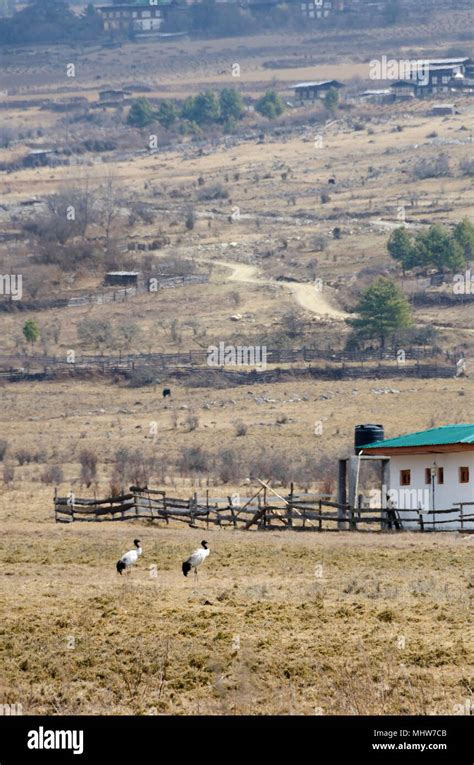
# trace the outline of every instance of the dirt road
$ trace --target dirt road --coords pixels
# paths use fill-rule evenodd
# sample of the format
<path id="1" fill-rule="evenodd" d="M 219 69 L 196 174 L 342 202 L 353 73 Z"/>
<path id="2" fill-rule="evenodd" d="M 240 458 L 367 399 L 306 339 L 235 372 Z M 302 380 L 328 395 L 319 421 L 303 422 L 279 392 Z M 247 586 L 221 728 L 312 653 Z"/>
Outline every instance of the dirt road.
<path id="1" fill-rule="evenodd" d="M 206 259 L 200 259 L 206 262 L 225 267 L 232 270 L 227 280 L 231 282 L 248 283 L 265 286 L 269 285 L 286 287 L 293 293 L 296 303 L 308 311 L 321 317 L 328 317 L 338 320 L 343 320 L 349 316 L 345 311 L 336 308 L 331 304 L 324 293 L 328 288 L 319 289 L 314 283 L 282 282 L 261 277 L 259 269 L 255 266 L 236 262 Z"/>

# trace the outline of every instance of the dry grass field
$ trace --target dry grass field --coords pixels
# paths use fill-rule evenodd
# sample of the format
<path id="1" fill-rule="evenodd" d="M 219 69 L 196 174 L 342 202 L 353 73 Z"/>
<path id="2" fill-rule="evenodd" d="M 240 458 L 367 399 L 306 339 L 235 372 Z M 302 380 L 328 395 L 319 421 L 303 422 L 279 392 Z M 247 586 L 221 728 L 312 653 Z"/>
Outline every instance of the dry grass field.
<path id="1" fill-rule="evenodd" d="M 260 532 L 159 527 L 146 523 L 54 524 L 51 486 L 37 483 L 44 466 L 30 464 L 15 468 L 15 479 L 0 495 L 3 618 L 2 623 L 3 667 L 2 698 L 5 703 L 21 703 L 25 713 L 92 714 L 455 714 L 473 697 L 472 584 L 473 537 L 455 535 Z M 289 466 L 302 453 L 318 459 L 350 450 L 353 422 L 347 416 L 348 401 L 359 421 L 376 421 L 383 401 L 386 432 L 398 432 L 401 421 L 415 428 L 433 424 L 428 402 L 440 397 L 444 409 L 436 417 L 452 421 L 473 408 L 472 392 L 454 381 L 391 382 L 400 392 L 382 393 L 349 383 L 264 386 L 217 391 L 176 389 L 167 406 L 150 388 L 137 391 L 95 383 L 4 386 L 1 429 L 12 449 L 46 450 L 46 462 L 62 464 L 66 479 L 59 491 L 91 495 L 78 479 L 77 455 L 83 445 L 94 448 L 100 456 L 97 494 L 107 493 L 114 451 L 121 446 L 150 448 L 169 459 L 183 447 L 200 445 L 214 453 L 226 448 L 253 455 L 269 447 L 283 452 Z M 181 576 L 180 564 L 205 537 L 213 551 L 195 580 Z M 209 484 L 201 474 L 191 479 L 165 471 L 164 482 L 159 469 L 151 484 L 171 486 L 184 496 Z M 119 578 L 114 563 L 138 536 L 145 553 L 130 575 Z M 216 477 L 210 495 L 249 491 L 248 481 L 222 487 Z M 199 414 L 199 426 L 193 433 L 186 432 L 184 402 Z M 241 419 L 249 426 L 245 438 L 235 438 L 235 419 Z M 150 442 L 147 429 L 156 420 L 159 435 Z M 314 419 L 324 422 L 323 434 L 314 436 Z M 270 392 L 278 401 L 259 404 Z M 283 413 L 289 420 L 278 426 L 275 418 Z M 176 428 L 171 421 L 173 409 L 179 417 Z"/>
<path id="2" fill-rule="evenodd" d="M 282 493 L 293 479 L 299 489 L 334 490 L 335 460 L 351 452 L 356 423 L 383 422 L 387 436 L 472 419 L 474 404 L 473 378 L 425 379 L 408 378 L 319 381 L 295 377 L 279 383 L 213 387 L 195 369 L 173 377 L 158 371 L 152 385 L 134 388 L 123 380 L 66 378 L 48 382 L 0 382 L 0 435 L 6 449 L 0 469 L 0 584 L 2 600 L 0 703 L 21 703 L 25 714 L 352 714 L 456 714 L 473 700 L 472 562 L 474 537 L 451 534 L 308 533 L 211 530 L 143 523 L 54 523 L 53 492 L 107 496 L 116 480 L 117 452 L 136 449 L 149 460 L 149 484 L 187 498 L 195 489 L 219 496 L 252 491 L 256 464 Z M 83 319 L 136 328 L 136 339 L 119 349 L 125 353 L 178 352 L 204 349 L 219 342 L 280 347 L 343 348 L 350 331 L 345 320 L 374 274 L 382 272 L 403 280 L 385 245 L 403 207 L 409 232 L 417 232 L 431 223 L 453 224 L 472 212 L 473 181 L 461 168 L 472 147 L 473 97 L 455 96 L 455 114 L 433 117 L 430 101 L 379 106 L 353 102 L 333 114 L 289 107 L 277 125 L 251 115 L 242 134 L 203 137 L 148 153 L 149 133 L 125 127 L 123 109 L 96 109 L 97 119 L 86 122 L 36 103 L 81 95 L 93 103 L 102 87 L 127 87 L 136 95 L 183 98 L 207 87 L 237 86 L 245 96 L 258 97 L 270 85 L 291 101 L 291 84 L 306 79 L 339 78 L 350 92 L 369 86 L 368 63 L 375 55 L 439 56 L 466 45 L 467 13 L 456 12 L 426 20 L 422 27 L 323 35 L 277 35 L 219 40 L 127 45 L 120 49 L 54 47 L 2 52 L 0 90 L 6 91 L 0 124 L 16 131 L 14 142 L 0 149 L 0 162 L 15 162 L 36 146 L 74 145 L 90 135 L 117 140 L 116 152 L 84 155 L 68 164 L 2 172 L 0 273 L 23 273 L 27 298 L 49 299 L 102 289 L 104 268 L 37 266 L 34 236 L 7 239 L 10 232 L 34 217 L 49 194 L 67 195 L 87 187 L 100 199 L 111 187 L 118 211 L 111 237 L 118 244 L 164 242 L 147 253 L 127 253 L 123 267 L 159 269 L 172 260 L 209 276 L 209 281 L 140 295 L 123 302 L 1 313 L 0 351 L 23 365 L 28 354 L 113 353 L 118 347 L 89 345 L 77 332 Z M 469 356 L 474 347 L 472 306 L 415 308 L 415 327 L 436 328 L 440 362 L 446 349 Z M 196 581 L 181 574 L 181 562 L 205 537 L 212 550 Z M 443 178 L 415 179 L 412 168 L 422 160 L 431 161 L 442 153 L 449 157 L 449 173 Z M 114 564 L 138 536 L 145 553 L 130 575 L 118 577 Z M 97 474 L 87 488 L 79 470 L 84 448 L 98 456 Z M 21 332 L 26 318 L 37 319 L 43 336 L 35 348 L 27 347 Z M 151 209 L 151 219 L 128 219 L 132 201 Z M 67 61 L 80 62 L 74 82 L 63 76 Z M 406 279 L 407 290 L 427 288 L 422 278 Z M 103 243 L 100 226 L 90 223 L 90 238 Z M 235 61 L 242 67 L 238 83 L 230 75 Z M 161 398 L 164 384 L 172 386 L 171 400 Z M 199 451 L 199 461 L 190 465 L 190 450 Z M 195 218 L 192 228 L 185 224 L 190 208 Z"/>
<path id="3" fill-rule="evenodd" d="M 2 627 L 4 652 L 3 701 L 23 704 L 24 713 L 69 714 L 377 714 L 456 714 L 472 697 L 472 624 L 468 615 L 472 604 L 472 540 L 454 536 L 370 536 L 205 531 L 212 552 L 195 581 L 181 576 L 180 561 L 201 541 L 202 531 L 122 524 L 53 526 L 49 521 L 33 520 L 43 512 L 37 497 L 22 491 L 15 500 L 28 506 L 30 521 L 10 523 L 3 547 L 2 593 L 7 607 Z M 114 563 L 138 533 L 145 552 L 131 575 L 118 577 Z"/>

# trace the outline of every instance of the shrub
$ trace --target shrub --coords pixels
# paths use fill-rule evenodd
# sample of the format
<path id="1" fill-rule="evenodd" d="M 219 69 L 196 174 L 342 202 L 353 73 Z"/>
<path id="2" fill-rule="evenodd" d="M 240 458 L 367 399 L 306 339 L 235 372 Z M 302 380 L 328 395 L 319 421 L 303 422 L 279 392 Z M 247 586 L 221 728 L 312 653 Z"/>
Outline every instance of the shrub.
<path id="1" fill-rule="evenodd" d="M 8 448 L 8 441 L 5 439 L 0 439 L 0 461 L 3 461 L 6 452 Z"/>
<path id="2" fill-rule="evenodd" d="M 97 456 L 93 450 L 89 448 L 85 448 L 80 451 L 79 459 L 81 467 L 80 476 L 81 483 L 85 484 L 88 488 L 97 479 L 97 464 L 98 460 Z"/>
<path id="3" fill-rule="evenodd" d="M 195 219 L 195 214 L 193 209 L 189 209 L 186 215 L 185 224 L 187 230 L 191 230 L 194 228 L 196 217 Z"/>
<path id="4" fill-rule="evenodd" d="M 53 465 L 45 468 L 41 476 L 41 482 L 47 484 L 52 484 L 57 485 L 63 483 L 64 479 L 63 469 L 58 465 Z"/>
<path id="5" fill-rule="evenodd" d="M 193 446 L 191 447 L 184 447 L 181 449 L 181 453 L 178 459 L 177 466 L 180 471 L 181 475 L 186 475 L 190 473 L 199 473 L 209 472 L 211 462 L 209 454 L 200 446 Z"/>
<path id="6" fill-rule="evenodd" d="M 188 433 L 197 429 L 199 425 L 199 418 L 196 414 L 190 413 L 186 416 L 185 422 L 185 426 Z"/>
<path id="7" fill-rule="evenodd" d="M 100 348 L 112 346 L 114 341 L 114 334 L 111 322 L 107 320 L 103 320 L 84 318 L 77 324 L 77 332 L 79 340 L 82 344 Z"/>
<path id="8" fill-rule="evenodd" d="M 240 421 L 235 424 L 235 432 L 237 437 L 245 436 L 247 433 L 247 426 L 242 422 Z"/>
<path id="9" fill-rule="evenodd" d="M 33 459 L 33 454 L 28 450 L 23 448 L 15 451 L 15 456 L 20 466 L 30 463 Z"/>
<path id="10" fill-rule="evenodd" d="M 13 462 L 9 461 L 4 461 L 3 466 L 3 480 L 6 485 L 8 485 L 13 482 L 15 474 L 15 468 Z"/>
<path id="11" fill-rule="evenodd" d="M 129 381 L 128 383 L 129 387 L 134 388 L 144 387 L 145 386 L 155 384 L 156 380 L 155 375 L 152 369 L 145 368 L 141 368 L 132 370 L 129 376 Z"/>
<path id="12" fill-rule="evenodd" d="M 472 176 L 474 175 L 474 160 L 468 159 L 462 159 L 459 164 L 459 169 L 463 175 Z"/>
<path id="13" fill-rule="evenodd" d="M 430 178 L 444 177 L 449 175 L 450 170 L 448 154 L 443 153 L 432 159 L 423 159 L 416 163 L 413 169 L 413 176 L 419 180 Z"/>
<path id="14" fill-rule="evenodd" d="M 198 199 L 201 201 L 208 201 L 220 199 L 227 199 L 229 196 L 229 192 L 219 183 L 214 184 L 201 189 L 198 193 Z"/>
<path id="15" fill-rule="evenodd" d="M 242 467 L 240 458 L 233 449 L 227 449 L 221 451 L 219 455 L 218 474 L 219 480 L 224 483 L 235 482 L 239 480 L 242 476 Z"/>
<path id="16" fill-rule="evenodd" d="M 119 494 L 124 485 L 132 483 L 141 486 L 147 486 L 153 473 L 157 466 L 157 460 L 155 454 L 146 454 L 143 450 L 139 448 L 132 450 L 126 447 L 121 447 L 116 451 L 115 458 L 115 468 L 112 480 L 115 485 L 120 487 Z"/>
<path id="17" fill-rule="evenodd" d="M 270 89 L 255 103 L 255 110 L 269 119 L 273 119 L 281 115 L 284 110 L 284 105 L 280 97 L 275 91 Z"/>

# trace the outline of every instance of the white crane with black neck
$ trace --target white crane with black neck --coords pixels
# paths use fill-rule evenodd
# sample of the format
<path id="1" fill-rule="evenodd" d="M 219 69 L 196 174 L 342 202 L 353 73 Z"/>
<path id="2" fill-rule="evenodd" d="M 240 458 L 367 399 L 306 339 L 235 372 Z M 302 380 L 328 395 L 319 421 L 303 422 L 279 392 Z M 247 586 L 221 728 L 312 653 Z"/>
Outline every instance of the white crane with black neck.
<path id="1" fill-rule="evenodd" d="M 135 539 L 134 542 L 135 548 L 125 553 L 116 564 L 117 571 L 121 576 L 123 571 L 130 571 L 132 566 L 137 562 L 139 558 L 142 553 L 141 543 L 139 539 Z"/>
<path id="2" fill-rule="evenodd" d="M 210 554 L 210 550 L 207 545 L 207 541 L 203 540 L 201 543 L 201 547 L 196 549 L 190 556 L 189 558 L 182 563 L 182 571 L 185 577 L 186 577 L 191 570 L 194 569 L 194 573 L 197 578 L 198 573 L 197 569 L 204 561 Z"/>

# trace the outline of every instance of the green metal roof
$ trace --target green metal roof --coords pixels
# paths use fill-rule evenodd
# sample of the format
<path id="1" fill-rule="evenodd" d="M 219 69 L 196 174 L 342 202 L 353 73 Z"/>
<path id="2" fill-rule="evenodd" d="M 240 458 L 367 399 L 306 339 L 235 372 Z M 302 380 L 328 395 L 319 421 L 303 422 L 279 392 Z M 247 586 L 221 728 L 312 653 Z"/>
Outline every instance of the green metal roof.
<path id="1" fill-rule="evenodd" d="M 385 447 L 399 447 L 428 446 L 454 444 L 474 444 L 474 424 L 452 424 L 404 435 L 394 438 L 372 443 L 366 446 L 360 448 L 367 449 Z"/>

